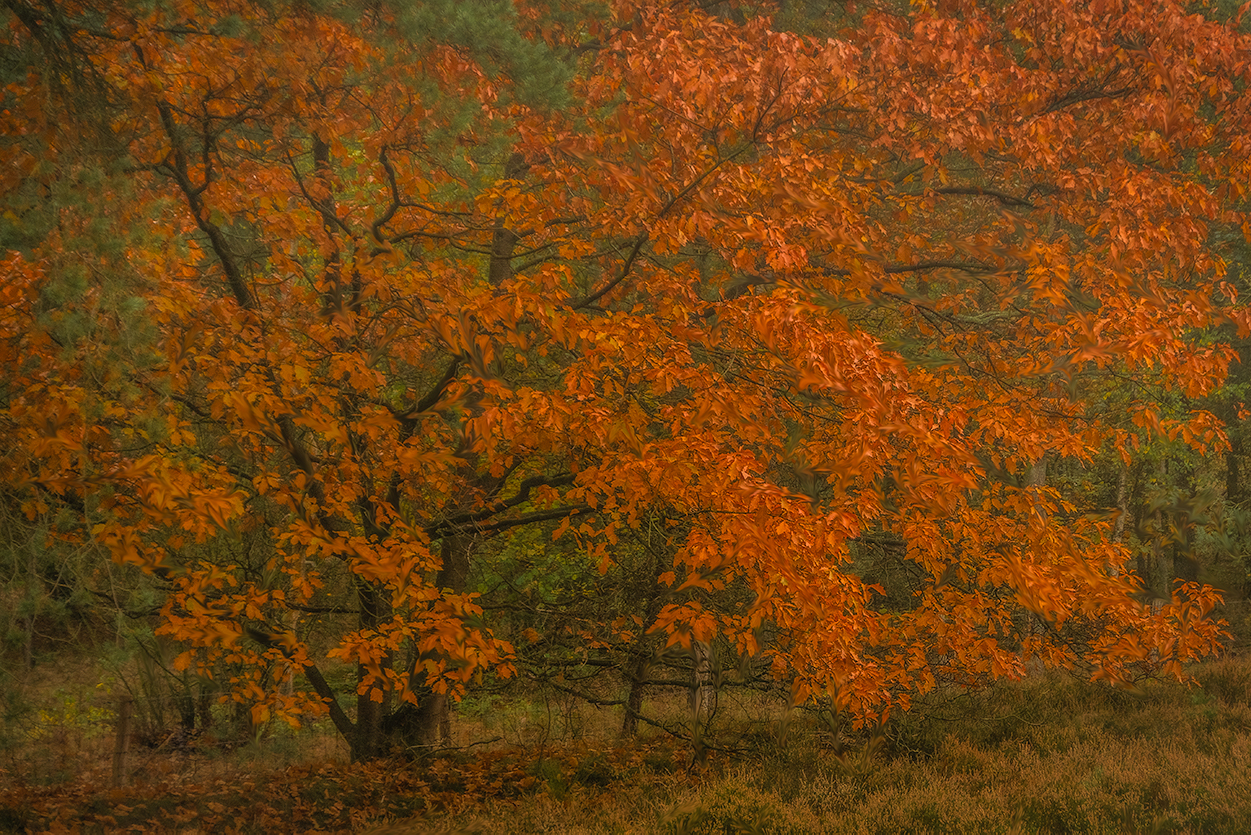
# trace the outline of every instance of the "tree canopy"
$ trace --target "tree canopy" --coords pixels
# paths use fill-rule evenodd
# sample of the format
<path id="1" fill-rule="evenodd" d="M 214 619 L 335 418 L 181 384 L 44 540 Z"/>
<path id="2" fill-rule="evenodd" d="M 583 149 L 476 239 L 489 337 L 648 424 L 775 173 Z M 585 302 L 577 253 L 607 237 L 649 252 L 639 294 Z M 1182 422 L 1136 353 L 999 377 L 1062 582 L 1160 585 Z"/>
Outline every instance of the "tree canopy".
<path id="1" fill-rule="evenodd" d="M 1191 579 L 1151 606 L 1108 502 L 1082 502 L 1047 481 L 1047 462 L 1130 461 L 1150 439 L 1177 439 L 1206 454 L 1227 449 L 1226 425 L 1199 402 L 1219 387 L 1251 327 L 1237 266 L 1251 166 L 1248 36 L 1218 9 L 1156 0 L 947 0 L 830 5 L 679 2 L 544 3 L 5 0 L 1 334 L 4 496 L 31 520 L 56 513 L 55 535 L 98 543 L 160 584 L 160 630 L 184 644 L 183 667 L 221 678 L 257 718 L 329 714 L 358 757 L 433 738 L 451 700 L 480 680 L 574 659 L 631 671 L 661 650 L 717 640 L 742 663 L 870 719 L 947 681 L 972 685 L 1044 664 L 1118 682 L 1215 651 L 1221 631 L 1209 614 L 1218 592 Z M 355 666 L 346 690 L 327 678 L 328 662 Z"/>

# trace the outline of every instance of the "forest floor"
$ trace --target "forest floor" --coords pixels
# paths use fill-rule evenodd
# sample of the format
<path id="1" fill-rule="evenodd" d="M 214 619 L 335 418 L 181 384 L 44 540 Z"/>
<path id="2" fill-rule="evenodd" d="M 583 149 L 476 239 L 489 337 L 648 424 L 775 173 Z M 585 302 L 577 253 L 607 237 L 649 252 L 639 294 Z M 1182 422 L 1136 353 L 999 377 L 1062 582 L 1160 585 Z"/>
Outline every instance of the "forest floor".
<path id="1" fill-rule="evenodd" d="M 611 741 L 616 714 L 559 701 L 482 699 L 466 704 L 457 723 L 460 748 L 410 762 L 398 760 L 347 765 L 342 747 L 324 728 L 268 735 L 231 750 L 159 749 L 131 754 L 125 788 L 108 788 L 111 741 L 88 699 L 63 696 L 62 715 L 42 714 L 54 732 L 26 730 L 27 742 L 0 750 L 0 831 L 228 833 L 353 832 L 372 833 L 787 833 L 1028 832 L 1054 833 L 1239 832 L 1251 828 L 1251 660 L 1227 658 L 1195 667 L 1191 686 L 1156 681 L 1130 693 L 1054 675 L 933 700 L 875 733 L 851 733 L 810 712 L 789 710 L 781 696 L 754 695 L 724 698 L 713 749 L 697 763 L 690 742 L 656 733 L 621 747 Z"/>

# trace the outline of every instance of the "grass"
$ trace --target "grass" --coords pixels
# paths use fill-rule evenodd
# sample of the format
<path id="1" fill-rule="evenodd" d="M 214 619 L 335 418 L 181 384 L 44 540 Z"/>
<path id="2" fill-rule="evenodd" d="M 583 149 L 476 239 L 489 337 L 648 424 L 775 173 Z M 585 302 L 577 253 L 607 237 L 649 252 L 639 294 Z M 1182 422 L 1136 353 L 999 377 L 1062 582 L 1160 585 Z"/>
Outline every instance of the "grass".
<path id="1" fill-rule="evenodd" d="M 355 831 L 381 835 L 436 832 L 664 833 L 947 832 L 1008 833 L 1247 832 L 1251 798 L 1251 662 L 1231 657 L 1194 668 L 1197 685 L 1151 684 L 1135 694 L 1058 677 L 1041 677 L 972 694 L 946 694 L 893 721 L 877 735 L 850 737 L 811 714 L 789 712 L 782 697 L 727 695 L 716 739 L 739 750 L 733 755 L 718 749 L 696 763 L 688 744 L 656 733 L 624 748 L 612 743 L 620 715 L 552 697 L 517 700 L 483 696 L 465 706 L 455 732 L 462 749 L 412 763 L 344 764 L 342 750 L 324 730 L 256 740 L 244 747 L 214 754 L 158 752 L 137 786 L 109 791 L 98 768 L 56 783 L 74 754 L 90 765 L 90 751 L 105 751 L 112 740 L 98 733 L 99 706 L 81 696 L 90 681 L 60 683 L 62 713 L 50 713 L 59 736 L 39 729 L 26 758 L 42 757 L 48 764 L 43 786 L 19 779 L 11 767 L 20 756 L 10 750 L 9 785 L 0 784 L 0 831 L 57 829 L 105 832 L 135 827 L 145 831 L 258 832 Z M 650 706 L 677 719 L 684 699 Z"/>
<path id="2" fill-rule="evenodd" d="M 1227 658 L 1195 668 L 1196 686 L 1155 683 L 1134 694 L 1053 676 L 933 701 L 890 725 L 878 740 L 862 739 L 839 755 L 828 730 L 816 721 L 797 720 L 785 747 L 763 745 L 745 761 L 711 758 L 708 768 L 694 775 L 684 771 L 615 784 L 609 794 L 594 787 L 578 787 L 559 796 L 544 792 L 522 803 L 488 800 L 459 812 L 380 828 L 374 833 L 458 832 L 641 833 L 815 833 L 1004 832 L 1055 833 L 1240 832 L 1251 828 L 1251 664 Z"/>

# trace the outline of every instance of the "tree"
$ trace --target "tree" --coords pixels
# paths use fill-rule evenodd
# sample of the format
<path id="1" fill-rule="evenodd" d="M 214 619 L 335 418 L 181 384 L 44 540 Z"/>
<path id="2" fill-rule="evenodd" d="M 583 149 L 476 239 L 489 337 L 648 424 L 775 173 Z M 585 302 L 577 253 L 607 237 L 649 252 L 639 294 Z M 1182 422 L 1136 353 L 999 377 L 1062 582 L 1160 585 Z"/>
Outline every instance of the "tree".
<path id="1" fill-rule="evenodd" d="M 968 683 L 1021 674 L 1031 659 L 1117 682 L 1215 650 L 1214 589 L 1185 583 L 1161 610 L 1143 606 L 1109 519 L 1082 513 L 1029 473 L 1051 454 L 1087 462 L 1107 443 L 1132 458 L 1134 438 L 1096 395 L 1110 378 L 1151 379 L 1198 396 L 1219 384 L 1232 354 L 1213 329 L 1247 330 L 1214 231 L 1237 223 L 1247 167 L 1246 37 L 1167 3 L 948 2 L 863 8 L 832 19 L 785 20 L 750 5 L 616 3 L 608 10 L 471 4 L 496 36 L 487 44 L 433 28 L 432 7 L 187 2 L 158 6 L 10 2 L 6 49 L 27 61 L 5 104 L 29 122 L 4 148 L 29 190 L 68 176 L 100 149 L 119 158 L 119 183 L 99 186 L 117 229 L 144 242 L 115 254 L 135 276 L 152 352 L 92 376 L 87 361 L 104 336 L 61 338 L 40 314 L 61 264 L 105 257 L 67 249 L 62 230 L 85 219 L 69 206 L 9 256 L 4 344 L 14 370 L 5 388 L 6 462 L 31 511 L 53 498 L 78 508 L 92 538 L 168 584 L 162 630 L 190 646 L 181 662 L 209 674 L 231 664 L 234 698 L 252 703 L 256 719 L 327 711 L 358 758 L 438 739 L 449 702 L 484 675 L 511 676 L 516 648 L 483 611 L 469 579 L 496 571 L 485 542 L 532 528 L 578 546 L 573 565 L 594 585 L 627 535 L 665 555 L 643 566 L 645 609 L 580 632 L 588 650 L 632 644 L 642 630 L 680 647 L 715 637 L 793 683 L 797 700 L 824 693 L 859 717 L 878 717 L 945 679 Z M 1214 451 L 1225 442 L 1220 422 L 1203 411 L 1172 421 L 1134 401 L 1133 424 Z M 323 670 L 327 658 L 355 665 L 355 710 L 345 708 Z M 91 308 L 110 285 L 91 270 L 77 308 Z M 869 577 L 868 553 L 891 562 L 890 583 Z M 298 688 L 274 686 L 298 670 Z"/>

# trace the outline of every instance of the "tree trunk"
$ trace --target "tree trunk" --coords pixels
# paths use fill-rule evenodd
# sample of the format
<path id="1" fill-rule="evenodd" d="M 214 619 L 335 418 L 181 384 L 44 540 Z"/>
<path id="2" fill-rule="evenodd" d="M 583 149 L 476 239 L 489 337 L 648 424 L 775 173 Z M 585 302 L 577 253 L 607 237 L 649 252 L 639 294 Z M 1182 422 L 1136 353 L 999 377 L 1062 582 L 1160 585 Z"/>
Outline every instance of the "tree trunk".
<path id="1" fill-rule="evenodd" d="M 383 727 L 384 736 L 391 745 L 402 750 L 429 749 L 451 745 L 451 705 L 446 693 L 435 693 L 422 683 L 417 695 L 420 703 L 416 706 L 406 703 L 386 718 Z"/>
<path id="2" fill-rule="evenodd" d="M 630 671 L 630 689 L 626 700 L 625 711 L 619 736 L 623 740 L 631 739 L 637 734 L 638 726 L 638 718 L 642 708 L 644 693 L 647 686 L 646 682 L 650 674 L 650 659 L 641 655 L 634 663 Z"/>
<path id="3" fill-rule="evenodd" d="M 1230 447 L 1225 451 L 1226 473 L 1226 501 L 1230 504 L 1239 504 L 1242 500 L 1242 481 L 1240 476 L 1239 461 L 1243 453 L 1243 445 L 1242 440 L 1235 431 L 1230 431 L 1229 436 Z"/>
<path id="4" fill-rule="evenodd" d="M 625 740 L 633 738 L 638 731 L 638 721 L 654 658 L 654 651 L 648 635 L 663 605 L 660 580 L 661 573 L 673 567 L 672 554 L 665 550 L 663 559 L 657 549 L 648 546 L 647 551 L 652 557 L 651 570 L 643 574 L 645 585 L 639 588 L 640 594 L 646 598 L 647 604 L 643 625 L 631 648 L 631 659 L 627 663 L 629 687 L 619 738 Z"/>
<path id="5" fill-rule="evenodd" d="M 1187 582 L 1196 582 L 1199 578 L 1199 567 L 1196 537 L 1196 527 L 1191 514 L 1181 506 L 1172 511 L 1173 518 L 1170 526 L 1173 532 L 1172 559 L 1172 572 L 1169 576 L 1169 591 L 1171 592 L 1175 579 Z M 1182 498 L 1180 503 L 1196 500 L 1195 473 L 1193 467 L 1187 466 L 1181 475 L 1180 484 Z"/>
<path id="6" fill-rule="evenodd" d="M 432 656 L 417 654 L 410 666 L 410 688 L 417 698 L 418 705 L 406 703 L 386 718 L 380 730 L 390 745 L 404 749 L 433 748 L 451 743 L 451 726 L 452 702 L 446 693 L 435 693 L 428 681 L 422 662 Z M 441 548 L 442 566 L 436 578 L 436 585 L 445 594 L 461 594 L 466 590 L 475 538 L 471 533 L 457 533 L 444 537 Z"/>
<path id="7" fill-rule="evenodd" d="M 1026 486 L 1035 504 L 1036 511 L 1043 522 L 1047 521 L 1047 510 L 1040 504 L 1042 497 L 1042 491 L 1046 487 L 1047 473 L 1047 461 L 1045 455 L 1037 460 L 1031 467 L 1026 478 Z"/>
<path id="8" fill-rule="evenodd" d="M 1118 513 L 1114 528 L 1113 541 L 1119 543 L 1123 540 L 1125 530 L 1129 515 L 1128 496 L 1127 492 L 1129 468 L 1123 462 L 1118 475 L 1117 494 L 1116 498 Z"/>
<path id="9" fill-rule="evenodd" d="M 1027 479 L 1026 486 L 1030 488 L 1038 488 L 1045 487 L 1046 482 L 1047 466 L 1045 455 L 1031 466 Z"/>
<path id="10" fill-rule="evenodd" d="M 692 654 L 694 662 L 689 703 L 692 717 L 693 729 L 701 730 L 710 722 L 717 709 L 717 688 L 714 651 L 708 643 L 692 639 Z"/>
<path id="11" fill-rule="evenodd" d="M 1026 481 L 1026 487 L 1033 496 L 1036 503 L 1039 499 L 1039 494 L 1046 485 L 1047 466 L 1045 454 L 1037 460 L 1030 468 Z M 1033 637 L 1041 639 L 1047 632 L 1047 626 L 1039 615 L 1032 612 L 1026 612 L 1025 616 L 1028 630 Z M 1040 674 L 1044 668 L 1042 660 L 1037 657 L 1030 657 L 1025 666 L 1027 675 Z M 1038 516 L 1045 522 L 1047 518 L 1045 510 L 1041 507 L 1037 507 Z"/>
<path id="12" fill-rule="evenodd" d="M 1165 548 L 1163 543 L 1167 522 L 1162 508 L 1157 508 L 1154 513 L 1154 531 L 1151 544 L 1151 555 L 1150 578 L 1144 577 L 1144 581 L 1155 597 L 1166 597 L 1168 592 L 1167 586 L 1173 575 L 1172 551 Z M 1167 459 L 1161 459 L 1157 468 L 1157 483 L 1161 489 L 1168 484 Z"/>
<path id="13" fill-rule="evenodd" d="M 1114 525 L 1113 542 L 1120 544 L 1123 540 L 1129 514 L 1128 480 L 1129 470 L 1128 465 L 1122 463 L 1118 476 L 1117 493 L 1117 517 Z M 1113 565 L 1109 567 L 1109 575 L 1115 577 L 1119 575 L 1119 570 Z"/>
<path id="14" fill-rule="evenodd" d="M 357 696 L 357 713 L 355 725 L 355 738 L 352 744 L 352 760 L 357 761 L 372 759 L 385 753 L 383 723 L 387 699 L 378 700 L 373 697 L 374 688 L 368 688 Z M 378 627 L 384 619 L 386 604 L 382 595 L 373 583 L 358 579 L 357 590 L 360 612 L 359 621 L 362 629 L 373 629 Z M 363 664 L 357 667 L 357 683 L 363 681 L 368 672 Z M 389 658 L 383 667 L 390 667 Z"/>
<path id="15" fill-rule="evenodd" d="M 1174 578 L 1185 582 L 1197 582 L 1199 578 L 1199 565 L 1194 552 L 1192 543 L 1188 543 L 1186 547 L 1182 547 L 1176 544 L 1172 546 L 1173 558 L 1173 572 Z"/>
<path id="16" fill-rule="evenodd" d="M 1148 547 L 1148 529 L 1150 524 L 1146 502 L 1146 487 L 1147 477 L 1139 463 L 1130 472 L 1127 524 L 1132 523 L 1132 530 L 1137 540 L 1135 548 L 1132 571 L 1142 583 L 1142 590 L 1139 595 L 1142 603 L 1148 603 L 1153 596 L 1151 576 L 1151 559 Z"/>

